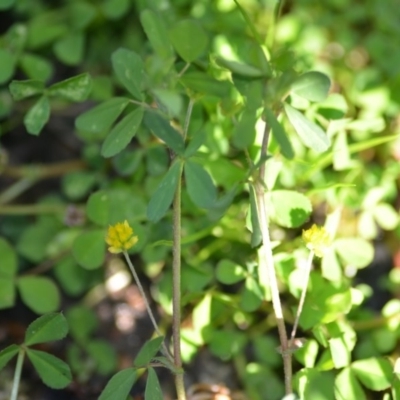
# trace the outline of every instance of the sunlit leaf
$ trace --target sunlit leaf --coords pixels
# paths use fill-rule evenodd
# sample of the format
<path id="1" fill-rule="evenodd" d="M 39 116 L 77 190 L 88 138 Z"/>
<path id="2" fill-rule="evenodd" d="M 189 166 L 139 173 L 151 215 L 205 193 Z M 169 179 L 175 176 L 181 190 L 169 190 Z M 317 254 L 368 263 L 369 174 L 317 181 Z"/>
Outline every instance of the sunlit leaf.
<path id="1" fill-rule="evenodd" d="M 208 44 L 208 37 L 206 33 L 198 22 L 194 20 L 181 20 L 170 29 L 169 34 L 170 39 L 176 51 L 185 61 L 189 63 L 195 60 L 199 57 L 206 51 Z"/>
<path id="2" fill-rule="evenodd" d="M 307 99 L 314 102 L 323 101 L 327 97 L 330 87 L 330 81 L 328 77 L 324 74 L 320 72 L 316 71 L 311 71 L 305 73 L 301 75 L 292 83 L 291 87 L 291 91 L 297 95 Z"/>
<path id="3" fill-rule="evenodd" d="M 211 208 L 216 205 L 217 197 L 217 192 L 213 182 L 210 176 L 206 170 L 199 164 L 188 159 L 184 166 L 185 180 L 186 185 L 188 193 L 191 199 L 198 207 L 207 208 Z"/>
<path id="4" fill-rule="evenodd" d="M 303 114 L 286 103 L 284 103 L 284 106 L 287 116 L 303 143 L 308 147 L 319 153 L 326 151 L 330 145 L 330 140 L 324 131 L 317 125 L 313 122 L 306 118 Z"/>

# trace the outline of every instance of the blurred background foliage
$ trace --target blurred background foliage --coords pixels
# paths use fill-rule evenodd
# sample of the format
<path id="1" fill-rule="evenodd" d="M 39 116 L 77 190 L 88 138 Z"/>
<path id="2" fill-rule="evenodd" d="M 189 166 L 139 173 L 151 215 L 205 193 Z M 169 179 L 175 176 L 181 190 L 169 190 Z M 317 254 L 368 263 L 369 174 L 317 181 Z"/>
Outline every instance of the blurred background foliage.
<path id="1" fill-rule="evenodd" d="M 205 138 L 195 158 L 211 175 L 220 197 L 236 186 L 240 188 L 229 207 L 201 210 L 187 193 L 183 192 L 183 357 L 188 366 L 188 383 L 221 383 L 254 399 L 280 399 L 283 395 L 282 369 L 274 318 L 257 279 L 257 253 L 249 227 L 249 196 L 246 184 L 249 158 L 255 160 L 260 148 L 263 128 L 257 101 L 245 104 L 244 94 L 252 92 L 250 77 L 230 81 L 220 58 L 263 68 L 253 36 L 234 0 L 121 0 L 83 1 L 1 0 L 0 77 L 1 158 L 0 205 L 0 269 L 1 347 L 17 340 L 34 315 L 63 310 L 70 325 L 70 341 L 51 349 L 64 355 L 76 377 L 71 396 L 97 396 L 110 374 L 130 363 L 128 348 L 134 354 L 151 332 L 142 303 L 122 260 L 107 253 L 104 238 L 106 226 L 127 219 L 141 240 L 130 252 L 157 308 L 162 325 L 168 332 L 171 322 L 171 215 L 154 223 L 147 220 L 146 207 L 169 167 L 171 156 L 164 144 L 152 136 L 142 124 L 130 145 L 113 157 L 105 158 L 103 143 L 111 128 L 104 110 L 88 115 L 95 105 L 125 94 L 123 86 L 113 72 L 111 55 L 121 47 L 135 51 L 143 60 L 148 79 L 144 83 L 148 101 L 163 110 L 177 126 L 181 123 L 190 98 L 195 100 L 189 131 L 191 141 L 201 128 Z M 317 263 L 300 326 L 310 341 L 295 354 L 298 386 L 307 377 L 306 399 L 347 398 L 321 388 L 340 383 L 357 388 L 352 373 L 363 369 L 360 365 L 347 369 L 352 361 L 385 356 L 394 361 L 398 355 L 400 259 L 399 245 L 400 107 L 400 10 L 396 0 L 369 0 L 285 1 L 280 6 L 274 0 L 243 0 L 239 1 L 266 44 L 273 68 L 282 72 L 320 70 L 331 78 L 330 96 L 318 104 L 292 94 L 290 103 L 324 128 L 333 142 L 329 151 L 319 154 L 305 147 L 286 120 L 281 121 L 289 134 L 295 155 L 293 160 L 283 158 L 274 139 L 268 148 L 273 158 L 266 163 L 272 189 L 300 191 L 310 199 L 313 212 L 305 226 L 288 226 L 278 209 L 272 212 L 271 232 L 288 325 L 299 294 L 298 268 L 306 257 L 300 230 L 313 222 L 332 225 L 337 236 L 330 256 Z M 62 95 L 51 97 L 49 122 L 27 134 L 26 128 L 35 99 L 13 100 L 9 88 L 11 80 L 39 80 L 47 87 L 83 73 L 90 73 L 90 94 L 78 101 Z M 178 59 L 159 37 L 153 36 L 145 9 L 153 11 L 177 48 L 182 34 L 188 28 L 191 46 L 180 50 Z M 385 386 L 367 385 L 360 372 L 357 376 L 367 391 L 355 391 L 354 399 L 377 398 L 367 390 L 388 390 L 385 398 L 399 398 Z M 271 98 L 279 92 L 278 81 L 270 80 Z M 186 19 L 197 21 L 197 25 L 184 26 Z M 186 64 L 195 52 L 190 68 Z M 248 136 L 239 135 L 246 128 Z"/>

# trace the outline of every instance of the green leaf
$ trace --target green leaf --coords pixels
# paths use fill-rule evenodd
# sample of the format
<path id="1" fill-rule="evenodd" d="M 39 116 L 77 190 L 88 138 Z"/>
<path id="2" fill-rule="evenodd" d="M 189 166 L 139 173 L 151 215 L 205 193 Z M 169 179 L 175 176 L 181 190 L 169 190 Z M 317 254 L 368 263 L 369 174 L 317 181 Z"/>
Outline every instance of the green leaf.
<path id="1" fill-rule="evenodd" d="M 144 65 L 140 56 L 134 52 L 124 48 L 120 48 L 112 54 L 112 63 L 114 71 L 119 80 L 126 89 L 138 100 L 143 100 L 142 92 L 144 87 L 145 77 Z"/>
<path id="2" fill-rule="evenodd" d="M 272 111 L 265 107 L 264 112 L 267 122 L 272 130 L 272 134 L 279 146 L 281 150 L 283 156 L 288 159 L 293 159 L 294 153 L 291 143 L 288 138 L 288 136 L 284 128 L 279 122 Z"/>
<path id="3" fill-rule="evenodd" d="M 95 133 L 100 133 L 104 131 L 108 131 L 119 116 L 129 103 L 129 99 L 125 98 L 117 97 L 109 100 L 80 115 L 75 122 L 76 127 L 80 130 Z"/>
<path id="4" fill-rule="evenodd" d="M 365 386 L 369 389 L 376 391 L 384 390 L 390 387 L 393 379 L 393 369 L 392 365 L 388 359 L 375 357 L 377 358 L 373 358 L 365 359 L 353 362 L 351 366 L 351 369 Z"/>
<path id="5" fill-rule="evenodd" d="M 210 342 L 209 344 L 211 352 L 218 357 L 222 358 L 223 360 L 227 360 L 242 350 L 247 340 L 246 335 L 242 332 L 236 331 L 229 329 L 222 330 L 215 330 L 210 337 Z"/>
<path id="6" fill-rule="evenodd" d="M 111 378 L 102 392 L 98 400 L 126 400 L 137 378 L 137 374 L 135 368 L 129 368 L 118 372 Z"/>
<path id="7" fill-rule="evenodd" d="M 135 135 L 142 121 L 143 117 L 143 108 L 138 108 L 131 112 L 124 117 L 111 131 L 108 135 L 102 146 L 101 152 L 102 156 L 108 158 L 113 156 L 117 154 L 123 150 L 130 142 Z"/>
<path id="8" fill-rule="evenodd" d="M 184 154 L 184 141 L 181 134 L 180 134 L 173 128 L 167 120 L 158 114 L 153 112 L 146 112 L 144 118 L 144 122 L 147 127 L 159 138 L 165 142 L 174 152 L 180 155 Z"/>
<path id="9" fill-rule="evenodd" d="M 217 97 L 222 98 L 226 97 L 229 93 L 233 86 L 229 81 L 225 80 L 218 80 L 211 76 L 203 72 L 196 71 L 194 72 L 189 72 L 180 77 L 179 80 L 182 85 L 196 93 L 213 96 Z"/>
<path id="10" fill-rule="evenodd" d="M 197 21 L 191 20 L 181 20 L 170 29 L 169 34 L 170 39 L 176 51 L 184 61 L 185 60 L 188 64 L 200 57 L 206 50 L 208 46 L 208 37 L 202 27 Z"/>
<path id="11" fill-rule="evenodd" d="M 48 254 L 48 250 L 49 243 L 59 231 L 60 226 L 57 221 L 50 219 L 43 219 L 31 224 L 23 231 L 18 240 L 17 247 L 18 252 L 30 261 L 37 263 L 45 259 Z"/>
<path id="12" fill-rule="evenodd" d="M 394 230 L 398 226 L 399 220 L 399 216 L 397 212 L 394 207 L 390 204 L 384 203 L 380 203 L 375 206 L 372 211 L 376 221 L 383 229 L 388 230 Z"/>
<path id="13" fill-rule="evenodd" d="M 228 259 L 223 259 L 218 262 L 216 272 L 216 277 L 221 283 L 226 284 L 233 284 L 243 280 L 246 276 L 246 272 L 243 267 Z"/>
<path id="14" fill-rule="evenodd" d="M 13 344 L 9 346 L 0 351 L 0 372 L 5 366 L 12 358 L 18 354 L 20 347 L 15 344 Z"/>
<path id="15" fill-rule="evenodd" d="M 79 265 L 83 266 L 82 267 L 90 270 L 99 268 L 103 264 L 104 260 L 106 247 L 105 238 L 105 230 L 91 230 L 93 231 L 84 232 L 79 236 L 75 240 L 72 247 L 72 251 L 75 258 Z"/>
<path id="16" fill-rule="evenodd" d="M 4 309 L 12 307 L 15 303 L 15 283 L 14 278 L 1 278 L 0 276 L 0 309 Z"/>
<path id="17" fill-rule="evenodd" d="M 49 87 L 47 93 L 51 96 L 58 96 L 67 100 L 78 102 L 84 101 L 90 93 L 92 86 L 91 78 L 88 73 L 84 73 L 57 83 Z"/>
<path id="18" fill-rule="evenodd" d="M 291 91 L 297 95 L 302 97 L 308 100 L 316 102 L 323 101 L 328 95 L 331 83 L 329 78 L 324 74 L 320 72 L 316 71 L 311 71 L 305 73 L 301 75 L 292 83 L 291 87 Z"/>
<path id="19" fill-rule="evenodd" d="M 372 245 L 364 239 L 360 238 L 340 238 L 335 240 L 334 244 L 336 251 L 341 258 L 347 265 L 351 265 L 357 268 L 361 268 L 365 267 L 372 262 L 374 254 L 374 250 Z"/>
<path id="20" fill-rule="evenodd" d="M 109 374 L 115 371 L 117 367 L 117 360 L 116 353 L 114 349 L 111 344 L 104 340 L 95 340 L 91 339 L 87 344 L 86 350 L 92 359 L 96 367 L 97 372 L 103 375 Z"/>
<path id="21" fill-rule="evenodd" d="M 136 190 L 129 190 L 126 188 L 114 188 L 116 189 L 103 190 L 93 193 L 88 200 L 86 213 L 89 219 L 96 224 L 103 226 L 111 225 L 126 219 L 131 222 L 145 219 L 146 209 L 146 204 L 141 194 L 138 194 Z"/>
<path id="22" fill-rule="evenodd" d="M 193 202 L 195 204 L 199 207 L 204 208 L 211 208 L 215 206 L 217 201 L 217 191 L 212 180 L 210 176 L 201 165 L 188 159 L 184 166 L 185 180 L 186 186 L 189 196 Z"/>
<path id="23" fill-rule="evenodd" d="M 0 68 L 0 84 L 2 84 L 6 82 L 13 76 L 15 67 L 16 59 L 14 54 L 13 54 L 7 49 L 0 48 L 0 61 L 1 59 Z"/>
<path id="24" fill-rule="evenodd" d="M 0 0 L 0 10 L 5 10 L 12 7 L 14 4 L 16 0 Z"/>
<path id="25" fill-rule="evenodd" d="M 145 400 L 163 400 L 163 396 L 159 381 L 156 373 L 154 369 L 155 368 L 149 368 L 148 371 L 148 375 L 146 384 L 145 395 Z"/>
<path id="26" fill-rule="evenodd" d="M 40 133 L 44 126 L 47 122 L 50 116 L 50 104 L 48 98 L 45 96 L 41 96 L 37 101 L 29 110 L 27 114 L 25 115 L 24 120 L 24 124 L 27 130 L 30 134 L 37 135 Z"/>
<path id="27" fill-rule="evenodd" d="M 311 121 L 306 118 L 303 114 L 286 103 L 284 103 L 285 112 L 290 122 L 293 126 L 303 143 L 308 147 L 319 153 L 326 151 L 330 145 L 330 140 L 323 130 L 317 125 Z"/>
<path id="28" fill-rule="evenodd" d="M 243 112 L 239 121 L 233 130 L 232 137 L 232 142 L 234 146 L 240 149 L 248 148 L 253 145 L 255 139 L 256 133 L 255 127 L 257 120 L 256 110 L 252 109 L 246 108 Z"/>
<path id="29" fill-rule="evenodd" d="M 268 74 L 253 66 L 235 61 L 223 59 L 224 58 L 217 57 L 216 60 L 217 64 L 229 70 L 234 74 L 247 78 L 254 78 L 254 79 L 258 78 L 267 77 Z"/>
<path id="30" fill-rule="evenodd" d="M 153 93 L 161 110 L 165 111 L 170 117 L 179 117 L 181 113 L 183 106 L 183 100 L 181 95 L 175 91 L 163 89 L 153 89 Z"/>
<path id="31" fill-rule="evenodd" d="M 184 154 L 185 158 L 189 158 L 194 155 L 197 151 L 204 143 L 206 138 L 206 135 L 204 131 L 199 130 L 191 137 L 189 143 L 186 148 Z"/>
<path id="32" fill-rule="evenodd" d="M 147 212 L 147 216 L 150 221 L 155 222 L 159 221 L 166 213 L 172 203 L 179 180 L 181 176 L 181 166 L 180 162 L 176 162 L 172 164 L 169 170 L 160 183 L 156 191 L 152 196 L 148 205 Z"/>
<path id="33" fill-rule="evenodd" d="M 60 285 L 65 292 L 69 295 L 73 297 L 78 296 L 82 294 L 87 290 L 90 285 L 92 281 L 92 274 L 88 271 L 79 266 L 75 260 L 71 255 L 61 260 L 55 264 L 54 273 Z"/>
<path id="34" fill-rule="evenodd" d="M 174 55 L 171 43 L 168 36 L 168 33 L 163 21 L 159 15 L 152 10 L 146 9 L 140 15 L 140 20 L 147 37 L 149 40 L 151 45 L 160 58 L 165 59 L 171 59 Z"/>
<path id="35" fill-rule="evenodd" d="M 38 314 L 43 314 L 53 312 L 59 308 L 60 300 L 60 295 L 57 287 L 52 280 L 43 276 L 28 276 L 30 275 L 18 278 L 17 285 L 22 299 L 25 304 L 35 312 Z"/>
<path id="36" fill-rule="evenodd" d="M 300 371 L 301 377 L 304 378 L 304 386 L 300 382 L 299 387 L 304 387 L 304 392 L 300 398 L 302 399 L 323 400 L 335 400 L 334 393 L 334 383 L 335 375 L 329 371 L 319 371 L 313 368 L 305 368 Z M 297 350 L 295 354 L 297 357 Z M 298 400 L 297 398 L 292 400 Z"/>
<path id="37" fill-rule="evenodd" d="M 98 191 L 91 194 L 88 200 L 86 208 L 87 217 L 88 217 L 90 221 L 102 226 L 106 226 L 109 222 L 109 213 L 110 201 L 109 194 L 105 191 Z"/>
<path id="38" fill-rule="evenodd" d="M 62 339 L 67 335 L 68 331 L 68 326 L 67 321 L 64 316 L 60 313 L 50 313 L 42 316 L 38 318 L 29 325 L 25 333 L 25 337 L 24 344 L 30 346 L 35 344 L 53 341 Z"/>
<path id="39" fill-rule="evenodd" d="M 112 20 L 114 20 L 118 19 L 122 17 L 128 12 L 130 5 L 130 1 L 128 0 L 104 0 L 102 4 L 101 3 L 101 8 L 106 16 L 107 17 Z"/>
<path id="40" fill-rule="evenodd" d="M 68 3 L 71 23 L 74 29 L 79 30 L 86 28 L 93 20 L 96 16 L 97 10 L 96 6 L 91 4 L 85 1 L 83 2 L 72 2 Z"/>
<path id="41" fill-rule="evenodd" d="M 70 199 L 76 201 L 85 197 L 86 197 L 96 183 L 97 177 L 95 173 L 91 171 L 85 170 L 80 171 L 75 171 L 65 174 L 62 179 L 62 190 L 65 195 Z"/>
<path id="42" fill-rule="evenodd" d="M 41 351 L 27 348 L 27 355 L 43 382 L 48 386 L 55 389 L 60 389 L 65 387 L 72 381 L 72 377 L 70 369 L 68 365 L 64 362 L 58 358 L 48 353 Z"/>
<path id="43" fill-rule="evenodd" d="M 332 360 L 336 369 L 340 369 L 341 368 L 346 367 L 350 364 L 351 360 L 351 352 L 348 348 L 343 338 L 344 337 L 338 337 L 329 339 L 329 347 L 331 354 Z"/>
<path id="44" fill-rule="evenodd" d="M 30 78 L 36 80 L 43 81 L 47 81 L 51 76 L 53 72 L 53 67 L 51 63 L 46 59 L 35 54 L 24 53 L 20 58 L 19 63 L 21 68 L 26 74 Z"/>
<path id="45" fill-rule="evenodd" d="M 256 281 L 252 276 L 248 276 L 246 279 L 244 288 L 241 292 L 239 305 L 240 309 L 246 312 L 253 312 L 259 308 L 263 300 L 263 295 L 260 287 Z"/>
<path id="46" fill-rule="evenodd" d="M 98 326 L 98 321 L 94 311 L 87 307 L 83 305 L 77 305 L 69 308 L 66 314 L 66 318 L 68 322 L 70 329 L 70 334 L 76 341 L 80 342 L 89 340 L 90 335 L 92 335 Z"/>
<path id="47" fill-rule="evenodd" d="M 17 101 L 29 97 L 43 93 L 45 87 L 43 81 L 33 80 L 26 80 L 24 81 L 12 81 L 9 86 L 10 92 L 14 100 Z"/>
<path id="48" fill-rule="evenodd" d="M 0 267 L 0 278 L 9 278 L 13 279 L 16 273 L 17 269 L 17 257 L 13 247 L 3 238 L 0 237 L 0 252 L 1 256 Z"/>
<path id="49" fill-rule="evenodd" d="M 133 363 L 135 367 L 143 367 L 147 366 L 156 355 L 160 349 L 162 345 L 164 338 L 163 336 L 159 336 L 146 342 L 141 348 L 139 352 L 135 358 Z"/>
<path id="50" fill-rule="evenodd" d="M 302 225 L 309 217 L 312 211 L 312 206 L 310 200 L 304 195 L 295 191 L 283 190 L 274 190 L 268 194 L 270 209 L 269 207 L 271 217 L 275 222 L 284 227 L 288 227 L 293 228 Z"/>
<path id="51" fill-rule="evenodd" d="M 335 400 L 368 400 L 361 386 L 357 380 L 355 376 L 353 371 L 348 367 L 342 370 L 337 376 L 335 380 Z"/>
<path id="52" fill-rule="evenodd" d="M 81 63 L 84 55 L 85 35 L 81 32 L 71 32 L 63 37 L 55 43 L 54 48 L 54 52 L 58 59 L 63 63 L 70 66 L 75 66 Z"/>

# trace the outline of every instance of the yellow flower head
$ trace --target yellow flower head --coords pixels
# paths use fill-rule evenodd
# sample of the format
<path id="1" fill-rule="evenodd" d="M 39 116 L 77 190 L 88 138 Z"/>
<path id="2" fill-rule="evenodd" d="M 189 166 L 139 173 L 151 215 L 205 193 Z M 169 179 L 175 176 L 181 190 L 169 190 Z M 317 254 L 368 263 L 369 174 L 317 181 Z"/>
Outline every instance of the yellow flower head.
<path id="1" fill-rule="evenodd" d="M 106 238 L 105 239 L 106 243 L 110 246 L 108 249 L 110 253 L 119 253 L 127 250 L 132 247 L 136 244 L 138 240 L 138 236 L 133 236 L 133 230 L 130 226 L 126 220 L 122 223 L 118 223 L 112 226 L 109 226 Z"/>
<path id="2" fill-rule="evenodd" d="M 311 228 L 303 231 L 302 236 L 303 239 L 306 244 L 307 248 L 314 252 L 317 257 L 322 257 L 327 249 L 331 246 L 332 242 L 330 236 L 324 227 L 318 227 L 315 223 Z"/>

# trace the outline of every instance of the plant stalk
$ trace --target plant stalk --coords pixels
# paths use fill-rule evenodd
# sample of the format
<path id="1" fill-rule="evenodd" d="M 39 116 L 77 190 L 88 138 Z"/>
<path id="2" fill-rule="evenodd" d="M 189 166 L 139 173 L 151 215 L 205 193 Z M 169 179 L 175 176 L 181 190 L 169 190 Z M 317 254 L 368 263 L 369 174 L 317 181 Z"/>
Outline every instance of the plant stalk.
<path id="1" fill-rule="evenodd" d="M 21 376 L 23 363 L 25 354 L 25 348 L 21 347 L 19 351 L 16 365 L 15 370 L 11 395 L 10 400 L 17 400 L 18 394 L 19 385 Z"/>
<path id="2" fill-rule="evenodd" d="M 284 368 L 285 391 L 287 395 L 292 393 L 292 358 L 291 353 L 288 349 L 288 339 L 284 320 L 277 279 L 274 264 L 269 229 L 265 199 L 265 161 L 260 165 L 259 178 L 255 183 L 255 192 L 256 196 L 258 217 L 262 238 L 262 247 L 264 262 L 268 278 L 271 295 L 272 303 L 278 329 Z M 270 130 L 268 124 L 265 124 L 264 134 L 262 144 L 260 157 L 263 159 L 267 152 Z"/>
<path id="3" fill-rule="evenodd" d="M 175 378 L 175 382 L 178 400 L 186 400 L 186 398 L 182 368 L 181 351 L 180 343 L 181 339 L 180 335 L 181 313 L 181 197 L 182 181 L 181 177 L 183 168 L 183 163 L 181 163 L 181 170 L 173 202 L 173 260 L 172 264 L 173 282 L 173 327 L 172 325 L 173 333 L 174 363 L 176 371 Z"/>

